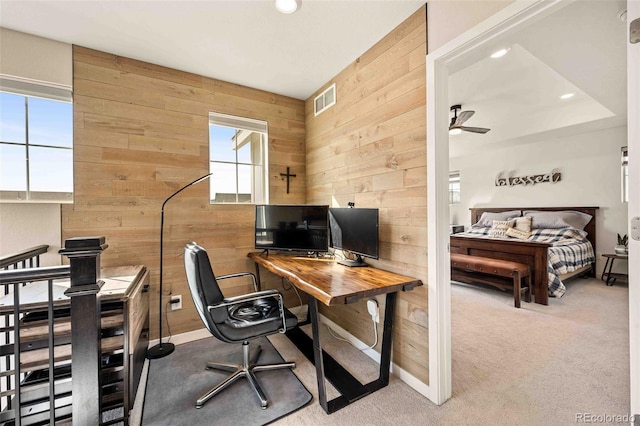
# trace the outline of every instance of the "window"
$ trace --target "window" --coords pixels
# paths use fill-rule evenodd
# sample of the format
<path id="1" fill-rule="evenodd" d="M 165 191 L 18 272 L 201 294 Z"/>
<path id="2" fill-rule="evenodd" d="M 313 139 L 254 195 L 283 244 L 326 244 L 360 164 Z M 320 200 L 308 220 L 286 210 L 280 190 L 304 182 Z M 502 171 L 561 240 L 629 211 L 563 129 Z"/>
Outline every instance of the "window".
<path id="1" fill-rule="evenodd" d="M 622 202 L 629 202 L 629 192 L 628 183 L 629 179 L 628 160 L 628 150 L 627 146 L 621 148 L 622 153 L 621 158 L 621 163 L 622 195 Z"/>
<path id="2" fill-rule="evenodd" d="M 3 79 L 0 94 L 0 199 L 6 201 L 71 202 L 73 190 L 73 110 L 70 91 L 64 91 L 65 95 L 61 96 L 43 97 L 46 95 L 32 96 L 39 91 L 37 85 L 27 84 L 29 90 L 14 91 Z M 43 86 L 43 92 L 48 92 L 47 88 Z"/>
<path id="3" fill-rule="evenodd" d="M 450 205 L 453 204 L 460 204 L 460 175 L 459 171 L 453 171 L 449 173 L 449 201 Z"/>
<path id="4" fill-rule="evenodd" d="M 210 171 L 213 175 L 210 180 L 210 197 L 212 203 L 268 203 L 267 184 L 267 122 L 211 112 L 209 116 L 209 147 Z"/>

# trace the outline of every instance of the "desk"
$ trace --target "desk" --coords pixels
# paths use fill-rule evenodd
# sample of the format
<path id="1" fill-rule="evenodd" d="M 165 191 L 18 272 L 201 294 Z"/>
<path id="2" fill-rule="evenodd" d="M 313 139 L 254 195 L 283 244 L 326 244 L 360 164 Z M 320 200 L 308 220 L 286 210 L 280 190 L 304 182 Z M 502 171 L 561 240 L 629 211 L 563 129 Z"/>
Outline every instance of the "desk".
<path id="1" fill-rule="evenodd" d="M 352 268 L 340 265 L 333 260 L 270 254 L 249 253 L 248 257 L 256 263 L 256 273 L 259 279 L 259 265 L 275 274 L 286 279 L 309 296 L 309 312 L 312 329 L 312 340 L 297 327 L 286 334 L 302 352 L 316 367 L 319 401 L 323 409 L 329 414 L 345 407 L 355 401 L 388 385 L 391 354 L 393 321 L 397 291 L 409 291 L 422 284 L 421 280 L 370 267 Z M 378 379 L 366 384 L 361 383 L 336 361 L 322 350 L 319 333 L 318 301 L 327 306 L 352 303 L 358 300 L 382 294 L 386 295 L 380 367 Z M 341 395 L 327 402 L 326 395 L 325 377 Z"/>
<path id="2" fill-rule="evenodd" d="M 628 261 L 628 255 L 608 254 L 601 255 L 606 258 L 606 262 L 601 276 L 601 280 L 605 282 L 607 286 L 612 286 L 618 278 L 627 278 L 629 275 L 622 273 L 612 273 L 611 271 L 613 266 L 614 260 L 618 259 Z"/>

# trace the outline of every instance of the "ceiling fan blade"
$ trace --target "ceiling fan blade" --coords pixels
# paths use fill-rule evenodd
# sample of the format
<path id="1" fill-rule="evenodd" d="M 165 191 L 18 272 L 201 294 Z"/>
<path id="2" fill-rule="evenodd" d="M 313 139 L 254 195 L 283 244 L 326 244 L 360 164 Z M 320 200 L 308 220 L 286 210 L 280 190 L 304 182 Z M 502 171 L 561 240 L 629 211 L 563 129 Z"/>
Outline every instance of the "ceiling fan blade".
<path id="1" fill-rule="evenodd" d="M 456 121 L 454 125 L 460 126 L 475 114 L 475 111 L 469 111 L 471 110 L 467 111 L 462 111 L 458 116 Z"/>
<path id="2" fill-rule="evenodd" d="M 483 134 L 488 132 L 492 129 L 486 128 L 475 127 L 457 126 L 458 127 L 462 130 L 464 131 Z"/>

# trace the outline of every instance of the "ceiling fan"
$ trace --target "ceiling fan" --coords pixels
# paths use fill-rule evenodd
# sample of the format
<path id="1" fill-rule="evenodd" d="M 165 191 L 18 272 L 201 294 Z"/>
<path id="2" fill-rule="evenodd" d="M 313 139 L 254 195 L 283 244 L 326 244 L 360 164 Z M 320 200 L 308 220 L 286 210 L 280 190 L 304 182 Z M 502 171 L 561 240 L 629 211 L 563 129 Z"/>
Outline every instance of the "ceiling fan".
<path id="1" fill-rule="evenodd" d="M 451 106 L 450 110 L 454 113 L 450 123 L 449 130 L 449 135 L 454 135 L 462 133 L 464 131 L 484 134 L 491 130 L 489 128 L 473 127 L 463 126 L 464 121 L 465 122 L 475 114 L 475 111 L 467 110 L 469 111 L 461 111 L 462 107 L 459 103 L 456 105 Z"/>

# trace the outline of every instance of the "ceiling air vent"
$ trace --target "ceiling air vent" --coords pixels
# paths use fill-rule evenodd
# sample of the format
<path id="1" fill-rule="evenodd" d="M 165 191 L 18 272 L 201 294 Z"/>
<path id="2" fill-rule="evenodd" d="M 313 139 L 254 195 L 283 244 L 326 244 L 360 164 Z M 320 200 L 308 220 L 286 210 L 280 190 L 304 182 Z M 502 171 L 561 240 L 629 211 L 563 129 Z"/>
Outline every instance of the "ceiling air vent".
<path id="1" fill-rule="evenodd" d="M 323 92 L 314 99 L 314 116 L 318 115 L 335 104 L 336 102 L 335 83 Z"/>

